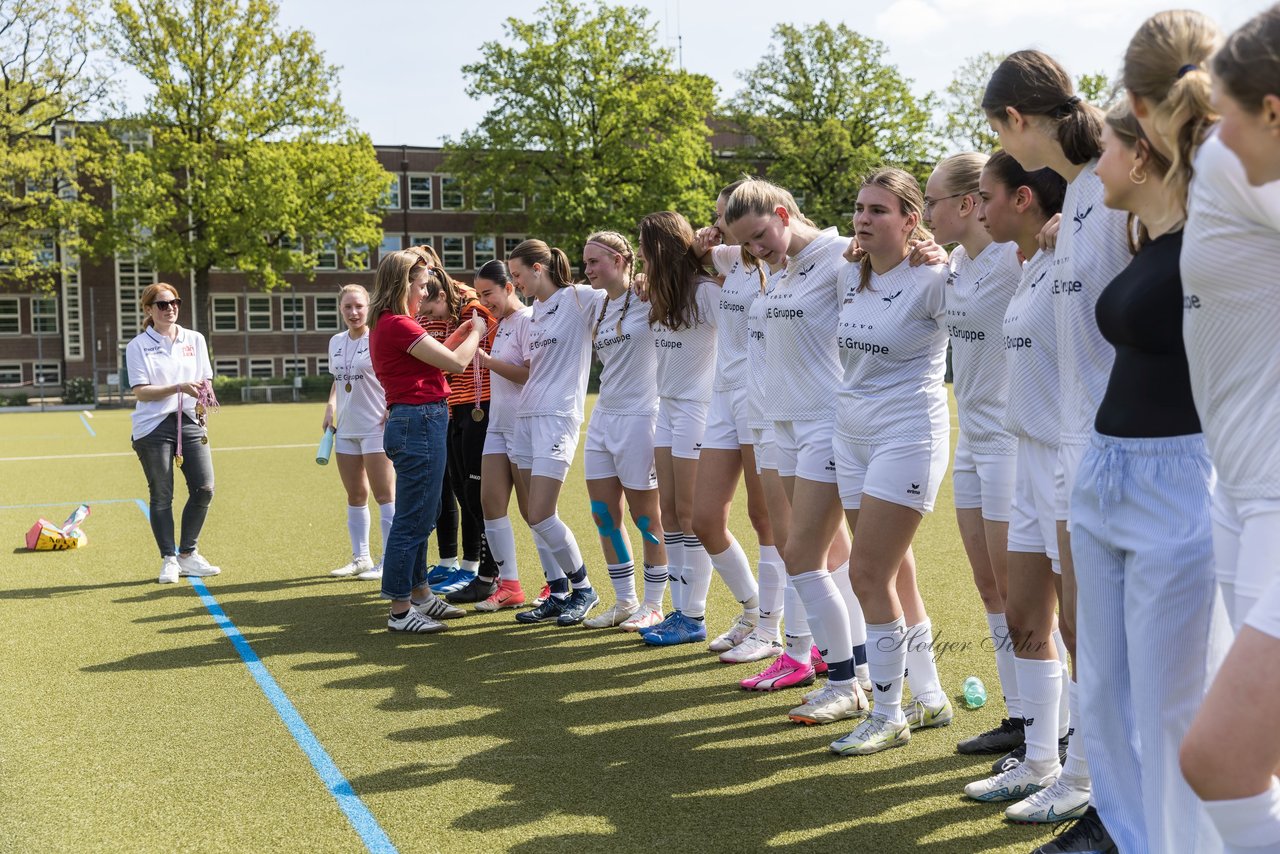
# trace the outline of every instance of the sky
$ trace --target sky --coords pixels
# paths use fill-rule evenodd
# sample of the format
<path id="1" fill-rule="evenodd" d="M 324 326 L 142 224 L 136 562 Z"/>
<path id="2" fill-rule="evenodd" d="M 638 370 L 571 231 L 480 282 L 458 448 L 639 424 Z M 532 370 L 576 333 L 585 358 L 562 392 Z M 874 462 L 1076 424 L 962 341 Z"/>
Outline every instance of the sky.
<path id="1" fill-rule="evenodd" d="M 768 46 L 772 29 L 782 20 L 797 26 L 822 21 L 844 24 L 887 45 L 889 60 L 910 80 L 917 94 L 943 90 L 965 58 L 987 51 L 1001 53 L 1034 46 L 1057 58 L 1074 76 L 1102 71 L 1117 78 L 1127 40 L 1146 17 L 1160 9 L 1184 7 L 1204 11 L 1229 32 L 1271 4 L 1270 0 L 1072 0 L 1046 3 L 1029 0 L 803 0 L 789 3 L 761 0 L 621 0 L 649 8 L 658 40 L 675 49 L 680 34 L 684 68 L 713 77 L 723 101 L 741 88 L 736 73 L 753 66 Z M 377 145 L 435 146 L 477 124 L 489 105 L 467 97 L 461 67 L 476 60 L 483 42 L 503 39 L 506 18 L 533 19 L 540 4 L 537 0 L 480 0 L 474 4 L 433 0 L 367 0 L 355 5 L 346 0 L 278 0 L 283 27 L 309 29 L 329 62 L 340 67 L 340 96 L 347 111 Z M 138 79 L 125 79 L 127 102 L 139 107 L 146 88 Z"/>

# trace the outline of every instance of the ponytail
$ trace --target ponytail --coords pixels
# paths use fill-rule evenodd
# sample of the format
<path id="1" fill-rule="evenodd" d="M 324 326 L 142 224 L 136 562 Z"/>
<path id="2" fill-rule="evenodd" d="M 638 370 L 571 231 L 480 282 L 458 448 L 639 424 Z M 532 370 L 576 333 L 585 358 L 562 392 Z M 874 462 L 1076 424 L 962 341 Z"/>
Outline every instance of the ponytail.
<path id="1" fill-rule="evenodd" d="M 1007 110 L 1012 107 L 1025 116 L 1037 116 L 1052 125 L 1054 138 L 1071 164 L 1081 165 L 1096 158 L 1101 154 L 1100 140 L 1102 125 L 1102 112 L 1075 95 L 1072 80 L 1062 66 L 1046 54 L 1035 50 L 1022 50 L 1014 53 L 1000 63 L 987 84 L 982 103 L 988 118 L 1004 124 L 1007 120 Z"/>
<path id="2" fill-rule="evenodd" d="M 508 260 L 519 260 L 524 264 L 531 267 L 535 264 L 542 266 L 547 272 L 553 284 L 559 289 L 572 284 L 571 269 L 567 255 L 559 248 L 551 247 L 542 240 L 534 239 L 524 240 L 506 256 Z"/>
<path id="3" fill-rule="evenodd" d="M 174 287 L 166 283 L 155 283 L 146 287 L 140 296 L 139 303 L 145 317 L 141 327 L 143 331 L 154 326 L 154 321 L 146 310 L 160 297 L 166 293 L 170 295 L 172 299 L 178 299 L 179 295 Z"/>

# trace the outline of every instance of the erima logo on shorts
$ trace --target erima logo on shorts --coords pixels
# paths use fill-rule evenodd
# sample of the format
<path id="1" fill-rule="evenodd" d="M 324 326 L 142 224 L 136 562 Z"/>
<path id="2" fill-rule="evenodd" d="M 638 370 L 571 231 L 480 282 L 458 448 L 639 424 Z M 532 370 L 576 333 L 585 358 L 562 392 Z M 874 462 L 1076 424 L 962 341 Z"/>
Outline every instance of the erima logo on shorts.
<path id="1" fill-rule="evenodd" d="M 917 496 L 921 494 L 920 483 L 912 483 L 910 487 L 907 491 L 907 493 L 913 495 L 917 495 Z"/>
<path id="2" fill-rule="evenodd" d="M 836 467 L 835 466 L 835 460 L 829 460 L 825 467 L 825 470 L 834 472 Z"/>
<path id="3" fill-rule="evenodd" d="M 563 445 L 560 441 L 552 445 L 551 452 L 554 453 L 561 453 L 563 449 Z"/>

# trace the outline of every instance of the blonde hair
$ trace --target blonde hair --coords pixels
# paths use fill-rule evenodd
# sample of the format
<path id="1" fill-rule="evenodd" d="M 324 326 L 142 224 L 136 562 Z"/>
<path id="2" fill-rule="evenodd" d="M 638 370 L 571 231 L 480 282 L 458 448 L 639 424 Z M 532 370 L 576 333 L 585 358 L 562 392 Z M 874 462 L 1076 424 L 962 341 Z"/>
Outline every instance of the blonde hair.
<path id="1" fill-rule="evenodd" d="M 146 312 L 156 300 L 161 293 L 168 292 L 176 299 L 180 299 L 179 294 L 173 286 L 166 283 L 155 283 L 146 287 L 142 292 L 139 299 L 140 305 L 144 318 L 141 329 L 145 330 L 154 326 L 154 321 Z"/>
<path id="2" fill-rule="evenodd" d="M 624 321 L 633 297 L 631 287 L 635 274 L 635 254 L 627 238 L 616 231 L 597 231 L 588 236 L 586 244 L 596 243 L 624 258 L 627 265 L 626 280 L 626 292 L 621 312 L 616 325 L 616 334 L 620 335 Z M 592 333 L 593 344 L 597 337 L 608 307 L 610 300 L 606 295 Z"/>
<path id="3" fill-rule="evenodd" d="M 1218 119 L 1211 105 L 1211 79 L 1205 66 L 1222 40 L 1215 22 L 1202 13 L 1188 10 L 1163 11 L 1147 19 L 1132 37 L 1125 53 L 1123 83 L 1132 95 L 1140 97 L 1150 106 L 1152 126 L 1163 148 L 1170 152 L 1169 169 L 1163 179 L 1184 207 L 1193 170 L 1194 154 L 1209 128 Z"/>
<path id="4" fill-rule="evenodd" d="M 407 250 L 399 250 L 383 256 L 379 263 L 376 274 L 373 292 L 369 304 L 369 315 L 368 322 L 371 329 L 375 326 L 381 314 L 386 313 L 408 316 L 408 293 L 409 287 L 418 270 L 425 269 L 429 266 L 420 253 Z"/>
<path id="5" fill-rule="evenodd" d="M 347 294 L 352 293 L 358 294 L 363 296 L 367 305 L 369 301 L 369 294 L 367 290 L 363 285 L 351 283 L 341 286 L 339 293 L 339 306 L 342 300 Z"/>
<path id="6" fill-rule="evenodd" d="M 779 207 L 784 208 L 790 216 L 810 226 L 815 227 L 813 222 L 801 214 L 792 194 L 787 190 L 761 178 L 748 178 L 738 183 L 726 202 L 725 223 L 729 225 L 747 216 L 754 215 L 758 216 L 771 214 Z"/>
<path id="7" fill-rule="evenodd" d="M 916 221 L 911 234 L 907 236 L 907 241 L 932 239 L 932 235 L 923 225 L 923 196 L 916 178 L 903 170 L 895 168 L 881 168 L 867 176 L 863 181 L 861 187 L 878 187 L 891 193 L 900 200 L 900 213 L 905 216 L 915 215 Z M 856 291 L 860 292 L 870 288 L 872 271 L 870 255 L 866 253 L 860 263 L 860 281 Z"/>
<path id="8" fill-rule="evenodd" d="M 1118 140 L 1129 149 L 1145 152 L 1148 156 L 1147 166 L 1160 180 L 1166 180 L 1173 167 L 1172 161 L 1152 145 L 1134 114 L 1127 100 L 1121 100 L 1109 111 L 1105 119 L 1106 123 Z M 1134 253 L 1140 248 L 1150 242 L 1150 236 L 1145 225 L 1131 211 L 1128 216 L 1128 235 L 1130 252 Z M 1181 212 L 1185 214 L 1185 196 L 1175 200 Z"/>
<path id="9" fill-rule="evenodd" d="M 976 152 L 964 152 L 947 157 L 939 162 L 935 169 L 935 173 L 940 175 L 942 184 L 947 195 L 977 194 L 979 180 L 983 169 L 989 159 L 988 155 Z"/>

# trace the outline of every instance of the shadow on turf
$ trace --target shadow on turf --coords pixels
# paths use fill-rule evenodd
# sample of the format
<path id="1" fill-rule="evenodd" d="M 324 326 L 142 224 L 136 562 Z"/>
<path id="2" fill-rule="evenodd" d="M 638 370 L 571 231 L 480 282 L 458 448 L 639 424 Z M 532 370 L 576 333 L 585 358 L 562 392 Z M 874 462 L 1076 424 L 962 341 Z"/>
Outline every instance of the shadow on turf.
<path id="1" fill-rule="evenodd" d="M 964 783 L 985 773 L 990 759 L 951 754 L 959 729 L 921 732 L 908 747 L 877 756 L 845 759 L 828 754 L 826 744 L 848 731 L 850 724 L 808 729 L 791 725 L 782 716 L 797 692 L 763 695 L 738 690 L 732 681 L 748 670 L 718 665 L 700 645 L 654 650 L 621 633 L 516 625 L 509 611 L 454 620 L 445 634 L 416 637 L 390 636 L 383 630 L 385 609 L 373 588 L 313 578 L 264 582 L 209 584 L 213 594 L 287 691 L 290 670 L 333 673 L 325 688 L 381 693 L 377 706 L 358 716 L 359 726 L 388 731 L 381 772 L 351 778 L 359 794 L 402 793 L 411 799 L 432 792 L 432 813 L 453 831 L 518 837 L 507 849 L 534 854 L 572 850 L 647 851 L 665 845 L 706 850 L 820 850 L 957 852 L 1037 843 L 1047 831 L 1000 823 L 998 808 L 967 801 L 958 794 Z M 135 621 L 160 624 L 159 632 L 192 634 L 190 645 L 87 666 L 87 673 L 184 669 L 239 660 L 201 605 L 186 597 L 180 610 Z M 130 603 L 160 595 L 192 596 L 186 585 L 115 600 Z M 958 842 L 957 826 L 984 829 L 983 835 Z M 313 659 L 285 668 L 278 661 L 284 657 Z M 7 591 L 14 599 L 52 591 Z M 409 713 L 415 725 L 397 729 Z M 149 581 L 100 586 L 129 587 Z"/>

